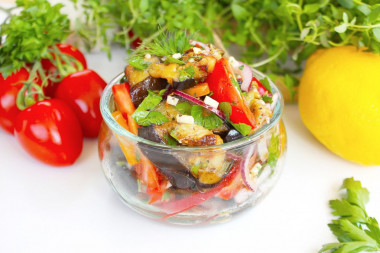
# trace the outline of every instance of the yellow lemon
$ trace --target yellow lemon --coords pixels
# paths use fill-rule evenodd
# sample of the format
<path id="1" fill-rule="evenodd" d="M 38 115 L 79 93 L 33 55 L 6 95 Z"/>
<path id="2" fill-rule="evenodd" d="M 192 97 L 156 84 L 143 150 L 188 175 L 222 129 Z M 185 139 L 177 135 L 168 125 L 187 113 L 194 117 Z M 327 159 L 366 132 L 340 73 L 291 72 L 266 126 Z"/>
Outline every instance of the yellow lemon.
<path id="1" fill-rule="evenodd" d="M 300 82 L 299 93 L 299 107 L 302 119 L 305 125 L 318 140 L 334 153 L 348 160 L 366 165 L 380 165 L 380 56 L 376 54 L 365 52 L 352 46 L 345 46 L 318 50 L 307 59 L 305 70 Z"/>

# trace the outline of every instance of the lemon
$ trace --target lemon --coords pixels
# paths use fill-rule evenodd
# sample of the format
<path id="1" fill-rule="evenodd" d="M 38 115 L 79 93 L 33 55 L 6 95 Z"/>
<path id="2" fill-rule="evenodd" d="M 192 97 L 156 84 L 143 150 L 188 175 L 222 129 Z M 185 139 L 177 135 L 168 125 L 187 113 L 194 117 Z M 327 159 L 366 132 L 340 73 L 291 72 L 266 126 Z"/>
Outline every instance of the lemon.
<path id="1" fill-rule="evenodd" d="M 365 52 L 352 46 L 345 46 L 318 50 L 307 60 L 304 72 L 300 81 L 299 94 L 299 108 L 302 120 L 306 126 L 316 138 L 330 150 L 340 156 L 348 160 L 365 165 L 380 165 L 380 56 L 376 54 Z"/>

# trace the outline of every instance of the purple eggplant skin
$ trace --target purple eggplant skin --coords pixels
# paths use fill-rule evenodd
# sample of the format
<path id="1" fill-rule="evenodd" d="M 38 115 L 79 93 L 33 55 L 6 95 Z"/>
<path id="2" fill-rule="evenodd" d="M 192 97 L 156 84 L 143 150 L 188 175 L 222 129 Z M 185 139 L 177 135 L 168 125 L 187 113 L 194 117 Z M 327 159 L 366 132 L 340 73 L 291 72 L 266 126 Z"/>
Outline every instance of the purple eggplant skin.
<path id="1" fill-rule="evenodd" d="M 161 138 L 155 129 L 153 123 L 152 125 L 139 127 L 138 130 L 138 136 L 151 141 L 163 144 L 165 144 L 164 140 L 161 139 Z"/>
<path id="2" fill-rule="evenodd" d="M 153 90 L 151 91 L 160 90 L 167 88 L 169 84 L 168 83 L 166 79 L 158 78 L 154 78 L 150 76 L 148 77 L 142 81 L 132 86 L 130 90 L 130 94 L 132 99 L 132 101 L 136 108 L 138 107 L 148 94 L 148 90 Z"/>
<path id="3" fill-rule="evenodd" d="M 187 190 L 198 190 L 198 183 L 196 179 L 191 174 L 185 166 L 174 156 L 172 154 L 166 153 L 161 149 L 149 148 L 147 144 L 139 143 L 138 145 L 143 154 L 148 158 L 169 181 L 172 185 L 175 188 Z"/>
<path id="4" fill-rule="evenodd" d="M 195 86 L 198 83 L 192 78 L 187 79 L 182 81 L 173 81 L 173 83 L 172 85 L 174 89 L 181 90 L 187 89 Z"/>
<path id="5" fill-rule="evenodd" d="M 243 138 L 244 136 L 239 132 L 235 129 L 231 129 L 224 138 L 224 143 L 225 143 L 237 140 Z"/>
<path id="6" fill-rule="evenodd" d="M 140 149 L 143 153 L 160 171 L 163 175 L 167 178 L 174 188 L 189 190 L 196 190 L 198 187 L 197 180 L 191 174 L 188 170 L 176 157 L 171 154 L 167 153 L 160 149 L 154 149 L 143 143 L 139 143 L 138 145 Z M 138 133 L 139 137 L 159 143 L 165 144 L 164 140 L 160 136 L 155 129 L 154 124 L 149 126 L 145 126 L 138 129 Z"/>

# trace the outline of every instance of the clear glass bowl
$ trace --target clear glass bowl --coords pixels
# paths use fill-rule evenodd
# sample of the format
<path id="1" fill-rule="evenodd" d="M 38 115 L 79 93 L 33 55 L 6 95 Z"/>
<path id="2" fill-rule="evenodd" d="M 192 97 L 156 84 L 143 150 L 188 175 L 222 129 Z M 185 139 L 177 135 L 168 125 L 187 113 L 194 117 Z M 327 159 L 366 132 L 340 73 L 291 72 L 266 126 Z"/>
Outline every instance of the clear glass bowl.
<path id="1" fill-rule="evenodd" d="M 284 105 L 282 96 L 277 87 L 271 82 L 273 93 L 277 92 L 279 96 L 270 122 L 262 127 L 254 134 L 238 140 L 220 145 L 204 147 L 184 147 L 163 145 L 141 138 L 130 133 L 115 121 L 112 114 L 115 108 L 112 92 L 112 86 L 119 83 L 124 74 L 120 74 L 109 83 L 103 93 L 100 106 L 104 121 L 99 136 L 99 156 L 104 173 L 110 184 L 126 205 L 139 213 L 151 218 L 171 223 L 186 225 L 222 222 L 230 219 L 232 214 L 257 204 L 273 187 L 279 176 L 283 166 L 286 147 L 286 132 L 281 119 Z M 148 159 L 163 176 L 160 180 L 164 185 L 160 194 L 152 193 L 144 183 L 141 177 L 150 177 L 141 172 L 141 165 Z M 210 184 L 204 185 L 195 180 L 189 171 L 195 167 L 206 174 L 216 168 L 219 174 L 220 181 Z M 254 75 L 260 79 L 266 77 L 261 73 L 254 70 Z M 174 182 L 183 189 L 173 187 L 170 182 Z M 131 153 L 134 159 L 130 158 Z"/>

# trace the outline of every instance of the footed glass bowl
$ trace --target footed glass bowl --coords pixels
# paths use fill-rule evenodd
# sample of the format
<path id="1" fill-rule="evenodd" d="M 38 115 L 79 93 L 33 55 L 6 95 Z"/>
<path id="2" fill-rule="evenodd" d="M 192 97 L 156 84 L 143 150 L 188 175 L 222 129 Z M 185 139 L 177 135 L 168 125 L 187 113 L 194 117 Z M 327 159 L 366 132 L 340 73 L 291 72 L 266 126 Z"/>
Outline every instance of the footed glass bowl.
<path id="1" fill-rule="evenodd" d="M 273 94 L 278 93 L 278 99 L 274 107 L 273 116 L 268 124 L 263 126 L 252 135 L 222 145 L 203 147 L 191 147 L 169 146 L 153 142 L 134 135 L 122 127 L 115 118 L 115 105 L 112 93 L 112 86 L 119 83 L 124 74 L 120 74 L 111 81 L 104 90 L 101 100 L 101 110 L 104 120 L 99 136 L 99 156 L 105 176 L 115 191 L 126 205 L 141 214 L 154 219 L 176 224 L 188 225 L 221 222 L 229 220 L 233 214 L 251 206 L 255 206 L 270 190 L 275 184 L 283 167 L 286 148 L 286 132 L 281 119 L 284 105 L 282 97 L 277 87 L 271 82 Z M 193 173 L 202 173 L 202 177 L 212 177 L 216 183 L 203 184 L 201 178 L 195 178 Z M 266 77 L 261 73 L 254 70 L 254 75 L 260 79 Z"/>

